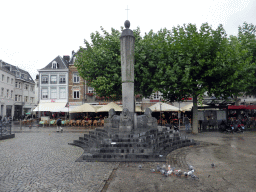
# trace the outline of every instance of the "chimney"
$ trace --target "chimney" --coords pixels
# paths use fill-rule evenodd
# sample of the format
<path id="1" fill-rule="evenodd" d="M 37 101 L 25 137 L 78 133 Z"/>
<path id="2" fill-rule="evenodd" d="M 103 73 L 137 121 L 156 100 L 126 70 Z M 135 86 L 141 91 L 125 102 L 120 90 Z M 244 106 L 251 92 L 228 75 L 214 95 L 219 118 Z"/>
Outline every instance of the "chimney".
<path id="1" fill-rule="evenodd" d="M 63 58 L 69 65 L 70 57 L 69 55 L 64 55 Z"/>

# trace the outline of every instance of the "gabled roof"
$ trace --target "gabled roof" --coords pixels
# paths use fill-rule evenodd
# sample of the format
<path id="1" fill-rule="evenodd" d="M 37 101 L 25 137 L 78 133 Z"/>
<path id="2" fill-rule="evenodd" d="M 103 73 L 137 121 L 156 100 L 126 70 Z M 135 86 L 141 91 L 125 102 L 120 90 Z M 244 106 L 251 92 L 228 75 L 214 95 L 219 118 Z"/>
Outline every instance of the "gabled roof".
<path id="1" fill-rule="evenodd" d="M 16 79 L 20 79 L 31 83 L 35 83 L 30 74 L 28 74 L 30 73 L 24 70 L 19 68 L 19 67 L 12 65 L 3 61 L 2 62 L 2 66 L 0 66 L 1 67 L 6 71 L 8 71 L 14 75 Z M 20 72 L 20 76 L 18 77 L 16 73 L 16 72 Z M 26 78 L 25 79 L 25 74 L 28 77 Z M 24 74 L 24 76 L 21 75 Z"/>
<path id="2" fill-rule="evenodd" d="M 68 63 L 60 56 L 58 56 L 54 59 L 47 65 L 43 68 L 39 70 L 53 70 L 64 69 L 68 69 Z M 58 65 L 58 68 L 57 69 L 53 69 L 52 66 L 52 62 L 55 61 L 56 61 Z"/>

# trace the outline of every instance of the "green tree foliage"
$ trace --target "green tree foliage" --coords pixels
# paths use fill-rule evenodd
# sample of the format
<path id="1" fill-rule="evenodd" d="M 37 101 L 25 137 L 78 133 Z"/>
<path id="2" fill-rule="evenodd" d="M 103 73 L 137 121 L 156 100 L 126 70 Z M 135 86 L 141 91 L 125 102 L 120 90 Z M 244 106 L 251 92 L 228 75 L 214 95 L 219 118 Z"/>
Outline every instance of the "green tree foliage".
<path id="1" fill-rule="evenodd" d="M 238 39 L 241 44 L 243 48 L 248 50 L 248 56 L 249 54 L 252 58 L 252 62 L 255 63 L 256 63 L 256 26 L 252 24 L 249 24 L 245 22 L 244 21 L 243 25 L 238 27 Z M 255 95 L 256 93 L 256 76 L 254 76 L 253 81 L 247 81 L 245 82 L 247 86 L 245 92 L 247 94 L 251 94 Z M 251 70 L 255 71 L 255 67 Z M 247 74 L 246 72 L 245 74 Z"/>
<path id="2" fill-rule="evenodd" d="M 206 92 L 217 97 L 237 96 L 239 92 L 244 91 L 249 83 L 254 79 L 254 71 L 255 67 L 253 61 L 254 46 L 247 48 L 247 44 L 251 42 L 246 39 L 255 37 L 250 35 L 251 31 L 256 32 L 252 26 L 240 28 L 239 38 L 232 36 L 228 38 L 222 24 L 215 30 L 205 22 L 198 30 L 196 25 L 190 24 L 181 26 L 173 27 L 172 30 L 162 29 L 155 33 L 152 30 L 141 37 L 139 28 L 133 31 L 135 38 L 135 94 L 141 94 L 148 97 L 153 91 L 161 91 L 165 99 L 171 101 L 179 101 L 184 98 L 193 97 L 194 108 L 193 109 L 193 131 L 197 134 L 197 100 Z M 91 34 L 91 43 L 85 40 L 86 49 L 81 49 L 75 63 L 81 76 L 85 79 L 90 86 L 95 88 L 97 95 L 119 99 L 121 98 L 121 69 L 120 46 L 120 39 L 121 32 L 111 28 L 111 34 L 107 32 L 101 27 L 103 35 L 97 32 Z"/>
<path id="3" fill-rule="evenodd" d="M 80 76 L 84 78 L 90 86 L 94 88 L 98 96 L 102 97 L 103 96 L 118 100 L 122 97 L 121 90 L 122 90 L 121 83 L 121 68 L 120 45 L 120 40 L 121 32 L 111 28 L 111 34 L 109 33 L 101 27 L 102 35 L 99 32 L 91 33 L 91 43 L 85 40 L 86 49 L 85 50 L 81 48 L 78 54 L 75 64 L 77 66 Z M 157 42 L 159 37 L 151 31 L 142 38 L 140 35 L 140 29 L 138 28 L 133 31 L 135 38 L 135 66 L 134 64 L 135 81 L 134 85 L 135 89 L 135 94 L 141 94 L 144 96 L 149 96 L 153 91 L 156 81 L 154 77 L 157 72 L 157 66 L 161 50 L 160 44 Z"/>
<path id="4" fill-rule="evenodd" d="M 228 38 L 222 25 L 219 25 L 217 29 L 213 31 L 212 27 L 206 23 L 201 25 L 200 29 L 198 31 L 196 25 L 191 24 L 175 27 L 173 27 L 172 32 L 167 38 L 168 43 L 169 42 L 167 55 L 171 58 L 161 66 L 158 75 L 159 83 L 158 85 L 159 89 L 167 100 L 173 101 L 192 96 L 194 105 L 193 112 L 193 124 L 194 132 L 197 132 L 198 123 L 197 120 L 197 98 L 206 92 L 210 95 L 227 98 L 229 96 L 235 95 L 244 88 L 244 83 L 252 77 L 251 73 L 245 78 L 245 74 L 242 73 L 246 71 L 249 72 L 251 68 L 251 59 L 238 41 L 236 37 L 232 37 Z"/>

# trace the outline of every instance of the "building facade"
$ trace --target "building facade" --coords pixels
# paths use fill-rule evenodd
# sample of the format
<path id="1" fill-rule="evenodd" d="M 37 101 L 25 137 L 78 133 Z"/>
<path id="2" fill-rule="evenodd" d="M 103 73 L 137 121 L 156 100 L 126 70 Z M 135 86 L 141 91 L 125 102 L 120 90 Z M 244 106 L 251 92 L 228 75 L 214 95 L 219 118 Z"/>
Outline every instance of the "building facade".
<path id="1" fill-rule="evenodd" d="M 38 70 L 39 74 L 39 85 L 38 90 L 39 111 L 43 111 L 41 110 L 40 109 L 40 105 L 45 104 L 50 104 L 49 107 L 50 107 L 48 111 L 52 111 L 56 105 L 59 109 L 60 105 L 61 107 L 65 107 L 68 101 L 68 68 L 69 56 L 64 56 L 63 58 L 60 56 L 58 56 L 43 68 Z"/>
<path id="2" fill-rule="evenodd" d="M 70 60 L 69 63 L 69 70 L 68 89 L 68 97 L 70 110 L 71 109 L 81 105 L 86 102 L 86 81 L 81 77 L 80 77 L 76 66 L 74 66 L 75 58 L 76 58 L 76 54 L 73 50 L 72 53 L 72 55 Z"/>
<path id="3" fill-rule="evenodd" d="M 1 61 L 1 73 L 0 77 L 2 81 L 1 82 L 1 94 L 2 98 L 1 107 L 0 111 L 2 116 L 4 116 L 19 117 L 26 114 L 27 113 L 32 113 L 32 111 L 35 107 L 36 103 L 35 102 L 35 83 L 28 72 L 8 63 Z"/>

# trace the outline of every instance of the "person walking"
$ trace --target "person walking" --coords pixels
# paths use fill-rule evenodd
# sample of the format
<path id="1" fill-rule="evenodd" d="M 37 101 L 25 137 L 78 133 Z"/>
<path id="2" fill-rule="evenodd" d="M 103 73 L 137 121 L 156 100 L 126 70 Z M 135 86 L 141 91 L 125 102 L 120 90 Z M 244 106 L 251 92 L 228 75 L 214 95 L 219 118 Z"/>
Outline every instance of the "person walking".
<path id="1" fill-rule="evenodd" d="M 186 114 L 184 119 L 185 127 L 186 131 L 189 131 L 190 123 L 189 119 Z"/>
<path id="2" fill-rule="evenodd" d="M 57 132 L 59 132 L 59 128 L 62 133 L 63 131 L 63 129 L 61 127 L 61 119 L 60 117 L 57 121 Z"/>

